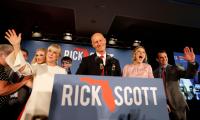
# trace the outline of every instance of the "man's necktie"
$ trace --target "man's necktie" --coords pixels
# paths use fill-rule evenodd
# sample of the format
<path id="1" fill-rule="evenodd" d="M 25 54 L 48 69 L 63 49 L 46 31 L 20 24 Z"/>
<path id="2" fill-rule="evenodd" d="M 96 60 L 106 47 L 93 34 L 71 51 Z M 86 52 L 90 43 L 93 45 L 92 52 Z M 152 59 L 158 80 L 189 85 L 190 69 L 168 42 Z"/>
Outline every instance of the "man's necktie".
<path id="1" fill-rule="evenodd" d="M 102 55 L 99 57 L 102 59 L 102 63 L 100 63 L 100 68 L 102 71 L 101 70 L 101 75 L 104 76 L 104 67 L 103 60 L 104 56 Z"/>
<path id="2" fill-rule="evenodd" d="M 162 69 L 161 76 L 164 82 L 165 82 L 166 78 L 166 71 L 164 67 L 162 67 Z"/>
<path id="3" fill-rule="evenodd" d="M 166 68 L 162 67 L 161 70 L 161 76 L 163 80 L 164 87 L 165 91 L 166 96 L 167 95 L 166 84 Z"/>

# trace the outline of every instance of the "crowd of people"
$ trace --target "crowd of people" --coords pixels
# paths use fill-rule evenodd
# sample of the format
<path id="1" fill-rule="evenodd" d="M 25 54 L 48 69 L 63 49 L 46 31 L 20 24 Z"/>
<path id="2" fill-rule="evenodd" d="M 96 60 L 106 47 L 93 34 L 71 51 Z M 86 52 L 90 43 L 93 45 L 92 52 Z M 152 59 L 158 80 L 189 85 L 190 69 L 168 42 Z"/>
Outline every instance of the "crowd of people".
<path id="1" fill-rule="evenodd" d="M 72 59 L 65 55 L 61 60 L 61 66 L 58 65 L 58 58 L 61 57 L 61 47 L 57 44 L 52 44 L 47 48 L 38 48 L 31 63 L 28 63 L 28 52 L 21 48 L 21 33 L 17 34 L 13 29 L 9 30 L 5 33 L 5 37 L 11 44 L 1 44 L 0 47 L 0 114 L 2 118 L 11 119 L 31 120 L 36 115 L 38 115 L 44 119 L 47 119 L 49 110 L 54 76 L 56 74 L 72 74 L 70 68 L 72 65 Z M 188 60 L 188 67 L 185 71 L 174 65 L 169 65 L 168 60 L 167 52 L 161 49 L 157 54 L 156 59 L 159 63 L 159 67 L 153 71 L 151 65 L 147 61 L 147 55 L 144 46 L 139 46 L 134 49 L 132 55 L 132 63 L 126 64 L 121 71 L 119 60 L 109 55 L 106 51 L 106 39 L 102 33 L 94 33 L 91 37 L 91 42 L 92 46 L 95 50 L 95 53 L 84 58 L 82 60 L 75 74 L 80 75 L 89 75 L 112 76 L 132 77 L 143 78 L 162 78 L 166 96 L 167 107 L 169 114 L 170 120 L 187 120 L 186 112 L 188 108 L 187 102 L 185 100 L 179 89 L 179 78 L 194 78 L 199 66 L 195 59 L 195 55 L 193 51 L 193 48 L 185 47 L 183 59 Z M 10 117 L 11 114 L 15 114 L 14 116 Z M 24 91 L 21 95 L 20 91 Z M 17 101 L 13 100 L 17 97 Z"/>

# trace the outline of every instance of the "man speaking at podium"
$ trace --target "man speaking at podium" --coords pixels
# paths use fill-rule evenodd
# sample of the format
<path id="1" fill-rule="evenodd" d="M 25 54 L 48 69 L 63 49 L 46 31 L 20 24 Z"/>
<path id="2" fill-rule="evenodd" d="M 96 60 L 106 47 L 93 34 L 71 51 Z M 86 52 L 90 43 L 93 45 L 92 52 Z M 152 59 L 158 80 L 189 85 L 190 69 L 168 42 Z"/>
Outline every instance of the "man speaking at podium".
<path id="1" fill-rule="evenodd" d="M 76 73 L 76 74 L 83 75 L 94 75 L 111 76 L 121 76 L 121 70 L 120 65 L 118 60 L 112 57 L 106 53 L 106 40 L 102 33 L 94 33 L 91 38 L 91 42 L 94 49 L 95 48 L 96 53 L 93 54 L 82 59 L 82 60 Z"/>

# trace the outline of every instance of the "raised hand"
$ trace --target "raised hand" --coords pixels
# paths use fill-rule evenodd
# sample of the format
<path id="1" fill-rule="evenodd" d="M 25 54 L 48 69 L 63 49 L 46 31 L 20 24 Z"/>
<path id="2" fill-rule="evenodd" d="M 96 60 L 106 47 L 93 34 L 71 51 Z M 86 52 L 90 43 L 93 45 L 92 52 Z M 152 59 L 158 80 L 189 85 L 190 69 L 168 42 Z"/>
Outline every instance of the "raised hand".
<path id="1" fill-rule="evenodd" d="M 193 48 L 190 49 L 189 47 L 185 47 L 184 50 L 184 54 L 183 59 L 184 59 L 192 63 L 195 62 L 195 55 L 193 51 Z"/>
<path id="2" fill-rule="evenodd" d="M 18 34 L 20 35 L 17 35 L 14 29 L 8 29 L 8 31 L 4 33 L 6 34 L 5 37 L 13 46 L 13 47 L 18 46 L 20 45 L 21 39 L 21 33 Z"/>
<path id="3" fill-rule="evenodd" d="M 15 57 L 16 57 L 20 49 L 21 37 L 21 33 L 18 34 L 20 35 L 17 35 L 14 29 L 8 29 L 8 31 L 4 33 L 6 34 L 5 37 L 12 45 L 14 49 L 14 51 Z"/>

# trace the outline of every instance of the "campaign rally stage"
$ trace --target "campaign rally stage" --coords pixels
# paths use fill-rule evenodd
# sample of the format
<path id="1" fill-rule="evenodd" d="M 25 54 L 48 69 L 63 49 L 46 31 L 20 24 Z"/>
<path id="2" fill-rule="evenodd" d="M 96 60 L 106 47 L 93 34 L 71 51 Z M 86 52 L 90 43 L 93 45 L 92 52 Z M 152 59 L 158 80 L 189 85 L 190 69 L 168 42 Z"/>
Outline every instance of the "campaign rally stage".
<path id="1" fill-rule="evenodd" d="M 51 105 L 49 115 L 49 120 L 162 120 L 169 120 L 166 102 L 166 98 L 164 92 L 163 83 L 161 79 L 149 79 L 137 78 L 117 77 L 101 76 L 79 75 L 56 75 L 55 77 L 52 95 L 51 101 Z"/>

